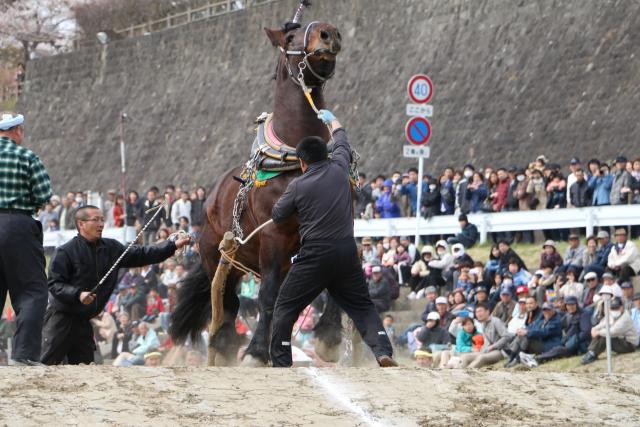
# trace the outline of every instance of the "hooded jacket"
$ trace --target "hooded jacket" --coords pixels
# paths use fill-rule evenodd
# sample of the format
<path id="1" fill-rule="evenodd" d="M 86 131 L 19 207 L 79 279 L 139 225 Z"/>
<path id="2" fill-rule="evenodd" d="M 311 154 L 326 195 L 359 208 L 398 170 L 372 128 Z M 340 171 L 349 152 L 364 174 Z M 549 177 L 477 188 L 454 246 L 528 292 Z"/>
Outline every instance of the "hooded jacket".
<path id="1" fill-rule="evenodd" d="M 533 339 L 542 339 L 544 352 L 548 351 L 555 347 L 562 345 L 562 331 L 563 331 L 561 318 L 556 311 L 553 316 L 547 319 L 543 316 L 539 316 L 534 322 L 527 327 L 527 337 Z"/>

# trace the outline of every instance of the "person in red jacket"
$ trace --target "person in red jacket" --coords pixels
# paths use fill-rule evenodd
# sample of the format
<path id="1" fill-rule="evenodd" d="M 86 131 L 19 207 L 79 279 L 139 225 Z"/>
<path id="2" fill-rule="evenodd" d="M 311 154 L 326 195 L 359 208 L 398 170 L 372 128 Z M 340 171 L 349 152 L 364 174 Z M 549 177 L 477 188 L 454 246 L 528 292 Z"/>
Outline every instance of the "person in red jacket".
<path id="1" fill-rule="evenodd" d="M 498 176 L 498 182 L 495 189 L 495 192 L 491 195 L 493 211 L 495 212 L 499 212 L 503 209 L 506 204 L 507 200 L 510 182 L 509 176 L 507 172 L 504 168 L 500 168 L 497 172 Z"/>
<path id="2" fill-rule="evenodd" d="M 144 321 L 151 321 L 157 317 L 160 313 L 164 312 L 164 305 L 156 289 L 153 288 L 148 291 L 147 297 L 146 314 Z"/>

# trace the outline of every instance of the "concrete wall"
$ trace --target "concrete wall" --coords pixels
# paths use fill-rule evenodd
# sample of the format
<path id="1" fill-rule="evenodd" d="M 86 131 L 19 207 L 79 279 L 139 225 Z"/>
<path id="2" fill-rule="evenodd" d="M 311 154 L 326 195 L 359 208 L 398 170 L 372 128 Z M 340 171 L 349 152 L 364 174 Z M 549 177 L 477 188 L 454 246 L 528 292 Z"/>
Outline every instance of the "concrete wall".
<path id="1" fill-rule="evenodd" d="M 405 81 L 416 72 L 427 72 L 435 83 L 432 154 L 426 169 L 438 171 L 447 164 L 461 165 L 471 160 L 478 165 L 523 165 L 543 153 L 564 163 L 572 156 L 610 158 L 622 152 L 632 157 L 640 154 L 638 108 L 640 104 L 640 2 L 604 0 L 318 0 L 305 19 L 323 20 L 338 25 L 345 39 L 335 78 L 327 86 L 327 102 L 348 128 L 354 145 L 363 154 L 362 169 L 372 174 L 416 164 L 401 157 L 407 98 Z M 223 170 L 245 161 L 253 136 L 253 117 L 271 108 L 272 76 L 277 55 L 260 28 L 279 25 L 291 15 L 296 0 L 283 0 L 241 12 L 134 39 L 112 42 L 106 49 L 88 49 L 29 63 L 27 90 L 17 106 L 27 115 L 28 144 L 39 153 L 51 172 L 56 190 L 117 187 L 119 180 L 118 116 L 123 110 L 135 119 L 126 128 L 130 186 L 142 189 L 150 185 L 208 183 Z"/>

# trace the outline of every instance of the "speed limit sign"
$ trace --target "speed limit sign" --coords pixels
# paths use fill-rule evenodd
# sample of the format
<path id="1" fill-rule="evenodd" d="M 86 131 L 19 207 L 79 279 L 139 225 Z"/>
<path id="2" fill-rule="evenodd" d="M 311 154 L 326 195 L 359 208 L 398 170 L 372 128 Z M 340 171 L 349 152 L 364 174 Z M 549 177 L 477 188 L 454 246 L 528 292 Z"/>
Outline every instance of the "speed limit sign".
<path id="1" fill-rule="evenodd" d="M 408 86 L 408 93 L 411 100 L 418 104 L 422 104 L 427 103 L 431 100 L 433 93 L 433 86 L 432 82 L 428 76 L 423 74 L 417 74 L 412 77 L 409 81 Z"/>

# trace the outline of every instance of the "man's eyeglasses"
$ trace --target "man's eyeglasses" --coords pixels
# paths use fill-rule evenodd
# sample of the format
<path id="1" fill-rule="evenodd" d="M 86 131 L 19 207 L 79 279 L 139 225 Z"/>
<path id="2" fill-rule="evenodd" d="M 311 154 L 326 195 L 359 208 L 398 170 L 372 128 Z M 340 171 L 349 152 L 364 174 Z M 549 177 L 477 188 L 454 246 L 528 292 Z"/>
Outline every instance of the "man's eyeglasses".
<path id="1" fill-rule="evenodd" d="M 91 219 L 80 220 L 84 222 L 89 222 L 104 223 L 105 221 L 105 219 L 103 218 L 89 218 Z"/>

